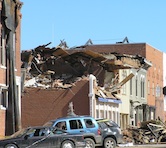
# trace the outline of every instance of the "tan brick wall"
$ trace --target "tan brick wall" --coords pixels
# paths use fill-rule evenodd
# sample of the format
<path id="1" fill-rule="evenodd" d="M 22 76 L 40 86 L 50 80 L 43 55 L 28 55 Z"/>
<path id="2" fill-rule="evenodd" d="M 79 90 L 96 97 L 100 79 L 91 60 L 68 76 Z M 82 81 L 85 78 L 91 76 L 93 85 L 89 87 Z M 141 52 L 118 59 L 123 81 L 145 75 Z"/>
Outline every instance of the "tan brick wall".
<path id="1" fill-rule="evenodd" d="M 6 110 L 1 110 L 0 108 L 0 121 L 1 119 L 0 124 L 0 139 L 5 136 L 5 116 Z"/>

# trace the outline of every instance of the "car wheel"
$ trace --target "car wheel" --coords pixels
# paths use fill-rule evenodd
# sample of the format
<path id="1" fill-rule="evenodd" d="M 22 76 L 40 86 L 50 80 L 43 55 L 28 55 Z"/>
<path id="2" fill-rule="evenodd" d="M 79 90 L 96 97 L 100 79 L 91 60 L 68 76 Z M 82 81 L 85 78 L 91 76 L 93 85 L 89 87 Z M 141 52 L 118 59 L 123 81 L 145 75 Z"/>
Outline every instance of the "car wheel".
<path id="1" fill-rule="evenodd" d="M 75 148 L 75 146 L 73 142 L 69 140 L 67 140 L 63 142 L 61 146 L 61 148 Z"/>
<path id="2" fill-rule="evenodd" d="M 14 144 L 9 144 L 4 147 L 6 148 L 19 148 Z"/>
<path id="3" fill-rule="evenodd" d="M 112 138 L 109 137 L 105 139 L 104 142 L 104 148 L 115 148 L 116 146 L 116 141 Z"/>
<path id="4" fill-rule="evenodd" d="M 95 148 L 95 144 L 93 140 L 90 138 L 85 138 L 86 145 L 85 148 Z"/>

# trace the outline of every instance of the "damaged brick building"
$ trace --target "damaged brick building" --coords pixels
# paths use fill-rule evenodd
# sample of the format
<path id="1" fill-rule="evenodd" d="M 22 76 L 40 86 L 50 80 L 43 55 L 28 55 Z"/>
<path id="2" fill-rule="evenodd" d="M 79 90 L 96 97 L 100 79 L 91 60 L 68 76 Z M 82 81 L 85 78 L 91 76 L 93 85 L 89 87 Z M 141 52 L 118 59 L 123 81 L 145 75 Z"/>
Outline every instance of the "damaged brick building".
<path id="1" fill-rule="evenodd" d="M 21 109 L 20 105 L 21 91 L 21 63 L 20 46 L 21 14 L 20 10 L 21 10 L 22 3 L 18 0 L 0 0 L 1 19 L 0 24 L 0 32 L 1 36 L 0 49 L 0 137 L 2 136 L 9 135 L 13 133 L 21 128 L 21 122 L 20 115 Z"/>
<path id="2" fill-rule="evenodd" d="M 66 115 L 68 110 L 68 104 L 73 101 L 75 113 L 79 115 L 89 114 L 96 118 L 109 118 L 115 121 L 124 129 L 129 124 L 135 125 L 144 120 L 154 119 L 158 116 L 165 121 L 165 116 L 163 102 L 163 96 L 161 91 L 163 87 L 163 53 L 155 48 L 145 43 L 132 44 L 128 43 L 127 44 L 121 43 L 105 45 L 93 45 L 92 43 L 69 49 L 65 47 L 48 48 L 47 45 L 37 47 L 34 50 L 22 52 L 22 74 L 21 76 L 20 49 L 20 40 L 21 14 L 20 12 L 22 4 L 19 0 L 0 0 L 1 16 L 1 35 L 0 68 L 0 128 L 0 136 L 9 135 L 21 128 L 21 124 L 25 127 L 33 125 L 41 125 L 51 119 Z M 22 86 L 20 85 L 22 77 Z M 21 96 L 21 88 L 22 90 L 22 99 Z"/>
<path id="3" fill-rule="evenodd" d="M 138 89 L 142 87 L 142 83 L 138 83 L 137 81 L 142 78 L 141 82 L 145 81 L 146 82 L 145 87 L 145 94 L 143 98 L 142 94 L 140 89 L 140 93 L 139 91 L 135 90 L 135 92 L 131 90 L 130 91 L 129 95 L 126 97 L 130 98 L 130 106 L 136 106 L 135 111 L 142 107 L 145 109 L 145 112 L 140 112 L 139 115 L 144 114 L 146 115 L 145 119 L 142 118 L 141 121 L 145 120 L 157 119 L 155 118 L 159 117 L 164 121 L 165 121 L 164 102 L 164 98 L 162 90 L 163 90 L 163 66 L 164 68 L 163 61 L 163 52 L 145 43 L 129 43 L 125 44 L 122 42 L 121 44 L 120 42 L 116 44 L 106 45 L 96 45 L 98 46 L 93 45 L 85 47 L 87 50 L 91 50 L 92 51 L 106 54 L 112 52 L 117 52 L 115 53 L 134 55 L 139 55 L 145 58 L 146 58 L 146 60 L 151 62 L 149 69 L 147 71 L 145 79 L 141 76 L 136 76 L 128 86 L 129 86 L 130 89 L 134 80 L 136 84 L 137 83 L 135 88 L 137 88 Z M 140 106 L 140 103 L 136 103 L 138 102 L 142 102 L 142 104 L 148 104 L 146 105 Z M 126 93 L 121 96 L 126 96 Z M 138 122 L 140 121 L 135 121 Z"/>
<path id="4" fill-rule="evenodd" d="M 109 118 L 116 122 L 124 129 L 130 122 L 130 98 L 126 98 L 121 95 L 122 89 L 125 93 L 126 85 L 134 76 L 141 71 L 143 71 L 142 75 L 146 78 L 146 72 L 151 65 L 146 59 L 138 54 L 132 55 L 123 53 L 123 54 L 111 51 L 107 48 L 108 52 L 107 52 L 97 45 L 87 45 L 68 49 L 60 47 L 52 48 L 47 47 L 47 45 L 43 45 L 29 51 L 23 51 L 21 55 L 22 61 L 23 79 L 22 83 L 24 86 L 22 90 L 22 126 L 25 127 L 35 125 L 41 125 L 52 119 L 67 115 L 68 104 L 73 101 L 75 113 L 79 115 L 90 115 L 96 118 Z M 141 86 L 145 88 L 146 83 L 144 80 Z M 126 70 L 133 70 L 127 73 Z M 146 98 L 144 98 L 145 102 L 146 103 Z M 91 47 L 93 49 L 87 49 Z M 94 49 L 98 49 L 95 52 Z"/>

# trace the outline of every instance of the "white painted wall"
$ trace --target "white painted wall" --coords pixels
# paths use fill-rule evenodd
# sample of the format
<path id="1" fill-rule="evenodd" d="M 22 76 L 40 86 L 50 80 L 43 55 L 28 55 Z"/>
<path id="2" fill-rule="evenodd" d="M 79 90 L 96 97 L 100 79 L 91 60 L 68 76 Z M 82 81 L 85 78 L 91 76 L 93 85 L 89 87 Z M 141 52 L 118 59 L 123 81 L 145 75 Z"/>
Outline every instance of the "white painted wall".
<path id="1" fill-rule="evenodd" d="M 120 118 L 119 105 L 118 103 L 106 102 L 101 102 L 97 100 L 99 99 L 95 98 L 95 88 L 97 85 L 96 78 L 95 76 L 91 74 L 89 77 L 89 94 L 90 110 L 90 115 L 95 118 L 105 118 L 110 119 L 114 121 L 119 125 L 120 125 Z"/>

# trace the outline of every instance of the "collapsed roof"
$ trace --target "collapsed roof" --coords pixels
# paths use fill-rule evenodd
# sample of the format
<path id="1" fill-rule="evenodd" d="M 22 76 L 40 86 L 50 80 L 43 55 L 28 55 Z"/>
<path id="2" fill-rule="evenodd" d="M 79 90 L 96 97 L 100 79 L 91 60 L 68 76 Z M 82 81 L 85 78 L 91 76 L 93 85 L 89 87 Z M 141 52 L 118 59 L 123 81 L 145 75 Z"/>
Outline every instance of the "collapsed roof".
<path id="1" fill-rule="evenodd" d="M 28 86 L 32 83 L 39 86 L 39 82 L 38 84 L 35 83 L 36 81 L 41 82 L 40 85 L 44 86 L 48 85 L 48 87 L 54 87 L 67 88 L 72 87 L 73 83 L 79 80 L 83 77 L 85 77 L 91 74 L 98 75 L 99 71 L 104 70 L 108 72 L 112 72 L 116 71 L 120 69 L 126 69 L 133 68 L 138 69 L 142 67 L 147 67 L 146 60 L 142 57 L 138 55 L 132 56 L 134 55 L 124 55 L 126 54 L 121 55 L 117 53 L 102 54 L 89 50 L 82 49 L 77 51 L 78 48 L 74 49 L 68 49 L 60 47 L 60 46 L 52 48 L 47 47 L 50 43 L 48 44 L 36 47 L 35 49 L 27 51 L 22 51 L 21 56 L 22 66 L 25 70 L 25 80 L 29 80 L 28 82 L 29 84 L 23 86 Z M 133 75 L 125 79 L 129 80 Z M 122 85 L 127 81 L 125 81 L 120 84 Z M 117 87 L 113 87 L 114 89 Z"/>

